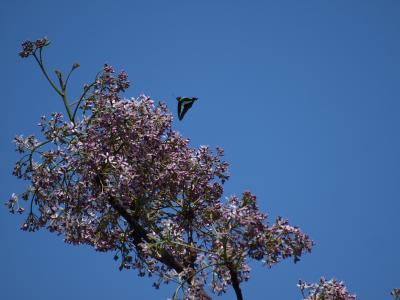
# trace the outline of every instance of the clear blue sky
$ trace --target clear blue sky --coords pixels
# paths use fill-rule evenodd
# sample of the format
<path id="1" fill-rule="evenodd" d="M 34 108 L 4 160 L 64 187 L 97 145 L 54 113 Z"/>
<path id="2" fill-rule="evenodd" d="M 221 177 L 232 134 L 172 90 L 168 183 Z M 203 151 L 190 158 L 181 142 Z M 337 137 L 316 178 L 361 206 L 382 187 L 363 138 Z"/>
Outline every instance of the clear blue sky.
<path id="1" fill-rule="evenodd" d="M 175 123 L 174 127 L 191 140 L 193 145 L 222 146 L 231 165 L 231 179 L 226 186 L 226 195 L 237 194 L 248 189 L 257 194 L 260 207 L 274 218 L 280 214 L 307 232 L 316 243 L 313 253 L 306 256 L 296 265 L 288 261 L 268 270 L 254 265 L 251 281 L 242 285 L 245 299 L 301 299 L 296 284 L 299 278 L 316 282 L 321 275 L 340 278 L 363 300 L 389 299 L 389 291 L 400 284 L 400 228 L 399 224 L 400 200 L 400 2 L 395 0 L 281 1 L 75 1 L 36 1 L 4 0 L 0 6 L 0 50 L 2 62 L 0 77 L 2 110 L 0 144 L 0 199 L 7 200 L 12 193 L 21 191 L 23 184 L 10 175 L 17 156 L 11 142 L 16 134 L 36 133 L 39 116 L 63 109 L 61 101 L 44 80 L 32 60 L 22 60 L 17 55 L 21 40 L 39 38 L 45 35 L 53 41 L 46 55 L 49 66 L 66 71 L 74 61 L 82 65 L 70 84 L 76 91 L 85 82 L 89 82 L 105 62 L 128 72 L 132 85 L 125 95 L 136 96 L 143 92 L 155 99 L 165 101 L 175 113 L 176 95 L 198 96 L 199 100 L 181 123 Z M 4 206 L 0 211 L 0 298 L 5 300 L 136 299 L 166 299 L 172 292 L 172 285 L 154 291 L 149 280 L 137 277 L 135 271 L 119 272 L 111 254 L 100 254 L 87 247 L 77 247 L 64 244 L 61 237 L 44 232 L 32 234 L 20 231 L 21 217 L 9 215 Z M 219 299 L 232 299 L 233 294 L 229 293 Z"/>

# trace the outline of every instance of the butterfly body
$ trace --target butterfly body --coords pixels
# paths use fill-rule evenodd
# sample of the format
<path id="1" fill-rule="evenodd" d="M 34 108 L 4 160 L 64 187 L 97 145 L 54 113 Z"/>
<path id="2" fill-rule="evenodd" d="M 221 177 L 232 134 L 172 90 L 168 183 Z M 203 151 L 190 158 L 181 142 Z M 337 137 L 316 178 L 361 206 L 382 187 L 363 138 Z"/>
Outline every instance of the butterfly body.
<path id="1" fill-rule="evenodd" d="M 198 100 L 198 98 L 196 97 L 177 97 L 178 105 L 178 116 L 179 120 L 182 120 L 184 116 L 187 112 L 192 106 L 194 102 Z"/>

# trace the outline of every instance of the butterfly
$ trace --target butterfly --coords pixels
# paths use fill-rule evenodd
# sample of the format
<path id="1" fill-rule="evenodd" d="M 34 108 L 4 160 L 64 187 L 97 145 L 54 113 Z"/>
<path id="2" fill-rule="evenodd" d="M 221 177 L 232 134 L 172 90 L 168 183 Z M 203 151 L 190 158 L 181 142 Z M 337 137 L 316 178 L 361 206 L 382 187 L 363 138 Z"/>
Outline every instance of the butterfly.
<path id="1" fill-rule="evenodd" d="M 184 116 L 187 112 L 192 106 L 195 101 L 199 99 L 196 97 L 177 97 L 178 105 L 178 116 L 179 120 L 182 120 Z"/>

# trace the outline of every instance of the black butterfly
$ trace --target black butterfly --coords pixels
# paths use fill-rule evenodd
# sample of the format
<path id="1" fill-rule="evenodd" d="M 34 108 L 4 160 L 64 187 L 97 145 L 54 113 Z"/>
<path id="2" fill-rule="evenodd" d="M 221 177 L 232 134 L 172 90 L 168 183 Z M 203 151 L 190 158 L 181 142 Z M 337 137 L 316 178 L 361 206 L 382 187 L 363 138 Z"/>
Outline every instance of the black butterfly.
<path id="1" fill-rule="evenodd" d="M 178 105 L 178 116 L 179 120 L 182 120 L 187 111 L 191 108 L 193 104 L 199 98 L 195 97 L 177 97 Z"/>

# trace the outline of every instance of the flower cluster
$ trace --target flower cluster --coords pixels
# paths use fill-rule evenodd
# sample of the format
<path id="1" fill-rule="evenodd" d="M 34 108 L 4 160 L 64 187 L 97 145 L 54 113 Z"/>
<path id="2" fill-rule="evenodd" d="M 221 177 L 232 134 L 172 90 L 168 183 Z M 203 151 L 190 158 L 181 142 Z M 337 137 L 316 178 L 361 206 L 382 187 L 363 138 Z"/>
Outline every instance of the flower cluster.
<path id="1" fill-rule="evenodd" d="M 332 279 L 328 281 L 323 277 L 321 277 L 319 282 L 310 284 L 300 280 L 298 284 L 303 296 L 303 300 L 356 300 L 356 296 L 354 294 L 350 294 L 347 290 L 343 282 L 340 282 L 335 279 Z"/>
<path id="2" fill-rule="evenodd" d="M 13 193 L 9 200 L 5 203 L 10 212 L 10 213 L 14 214 L 16 211 L 21 214 L 23 213 L 25 209 L 24 208 L 19 206 L 18 197 L 15 193 Z"/>
<path id="3" fill-rule="evenodd" d="M 95 83 L 96 93 L 105 95 L 107 92 L 109 96 L 113 94 L 117 94 L 126 90 L 130 86 L 130 82 L 128 81 L 128 77 L 126 72 L 122 72 L 117 75 L 117 77 L 113 76 L 115 72 L 112 66 L 105 64 L 103 68 L 103 72 L 97 79 Z"/>
<path id="4" fill-rule="evenodd" d="M 92 246 L 98 251 L 114 251 L 116 260 L 120 260 L 120 269 L 136 269 L 140 276 L 159 276 L 154 286 L 173 281 L 179 285 L 175 297 L 183 290 L 185 299 L 210 299 L 203 288 L 207 283 L 216 294 L 224 293 L 229 285 L 233 286 L 237 296 L 241 297 L 240 283 L 249 279 L 249 260 L 262 261 L 268 268 L 286 258 L 292 257 L 296 263 L 302 254 L 310 252 L 313 244 L 307 235 L 281 218 L 269 224 L 266 215 L 261 213 L 256 203 L 256 197 L 249 192 L 223 200 L 223 184 L 229 178 L 228 165 L 223 159 L 223 150 L 218 148 L 214 152 L 208 147 L 190 148 L 188 140 L 172 129 L 172 116 L 164 103 L 156 105 L 152 99 L 143 95 L 138 98 L 123 99 L 120 94 L 130 86 L 125 72 L 116 75 L 112 67 L 106 64 L 102 72 L 91 85 L 85 85 L 83 94 L 72 111 L 64 97 L 65 83 L 61 81 L 61 94 L 70 118 L 66 121 L 62 113 L 53 113 L 50 118 L 42 117 L 39 124 L 44 138 L 41 142 L 33 136 L 15 138 L 16 148 L 23 156 L 16 164 L 13 174 L 31 183 L 21 196 L 26 201 L 30 201 L 30 211 L 21 229 L 32 231 L 42 228 L 64 235 L 65 242 L 78 245 L 85 244 Z M 23 43 L 22 58 L 27 56 L 37 49 L 48 44 L 48 39 Z M 17 203 L 17 196 L 13 195 L 7 205 L 12 213 Z"/>
<path id="5" fill-rule="evenodd" d="M 400 300 L 400 288 L 396 288 L 392 290 L 390 294 L 393 298 L 395 300 Z"/>
<path id="6" fill-rule="evenodd" d="M 41 49 L 44 47 L 49 45 L 49 40 L 45 37 L 46 38 L 39 39 L 33 42 L 31 41 L 26 41 L 22 43 L 22 51 L 18 54 L 23 58 L 25 58 L 33 54 L 37 49 Z"/>

